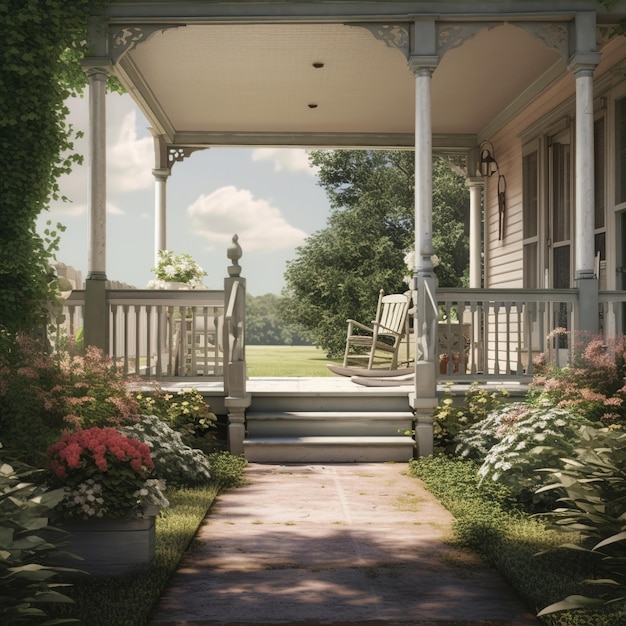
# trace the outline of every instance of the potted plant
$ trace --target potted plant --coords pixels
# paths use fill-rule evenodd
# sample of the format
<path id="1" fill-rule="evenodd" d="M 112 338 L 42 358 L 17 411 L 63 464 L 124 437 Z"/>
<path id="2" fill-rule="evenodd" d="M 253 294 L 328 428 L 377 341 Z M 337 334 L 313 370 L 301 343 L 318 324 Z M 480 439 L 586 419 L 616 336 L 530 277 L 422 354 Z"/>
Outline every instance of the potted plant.
<path id="1" fill-rule="evenodd" d="M 66 495 L 55 510 L 60 526 L 72 534 L 68 551 L 80 555 L 85 561 L 82 568 L 91 573 L 108 575 L 122 573 L 137 566 L 148 564 L 154 557 L 154 536 L 155 516 L 160 508 L 169 505 L 163 494 L 164 482 L 151 477 L 154 467 L 147 444 L 123 435 L 113 428 L 94 428 L 64 434 L 59 441 L 48 448 L 49 485 L 54 488 L 63 487 Z"/>
<path id="2" fill-rule="evenodd" d="M 200 289 L 204 288 L 203 279 L 207 274 L 192 258 L 189 254 L 174 254 L 174 252 L 167 250 L 159 250 L 157 264 L 152 270 L 155 275 L 155 279 L 149 282 L 148 287 L 152 289 Z"/>

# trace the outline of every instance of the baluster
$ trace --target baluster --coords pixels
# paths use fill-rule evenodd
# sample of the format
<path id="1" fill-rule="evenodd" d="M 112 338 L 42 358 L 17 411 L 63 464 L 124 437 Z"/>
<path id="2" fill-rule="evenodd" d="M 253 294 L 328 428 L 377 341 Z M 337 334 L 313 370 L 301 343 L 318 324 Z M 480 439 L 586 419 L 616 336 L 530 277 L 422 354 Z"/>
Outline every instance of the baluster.
<path id="1" fill-rule="evenodd" d="M 500 375 L 499 352 L 499 310 L 500 304 L 494 301 L 493 305 L 494 326 L 495 330 L 494 339 L 494 347 L 495 351 L 494 358 L 494 372 L 496 375 Z"/>
<path id="2" fill-rule="evenodd" d="M 522 363 L 522 352 L 523 330 L 523 323 L 524 315 L 523 317 L 524 303 L 522 302 L 515 302 L 515 309 L 517 312 L 517 318 L 516 322 L 517 330 L 517 362 L 515 366 L 515 373 L 520 377 L 524 372 L 524 367 Z"/>
<path id="3" fill-rule="evenodd" d="M 470 305 L 471 322 L 470 337 L 470 365 L 471 363 L 470 371 L 472 375 L 476 375 L 478 368 L 478 353 L 480 338 L 480 314 L 476 303 L 472 302 Z"/>
<path id="4" fill-rule="evenodd" d="M 130 348 L 129 343 L 129 305 L 123 305 L 123 340 L 124 362 L 124 372 L 128 374 L 129 372 L 129 359 L 128 357 Z"/>
<path id="5" fill-rule="evenodd" d="M 134 308 L 135 319 L 134 322 L 135 356 L 135 374 L 140 376 L 140 356 L 141 352 L 140 345 L 140 340 L 141 336 L 140 327 L 141 313 L 142 305 L 135 305 Z"/>
<path id="6" fill-rule="evenodd" d="M 114 363 L 117 363 L 118 358 L 117 341 L 117 305 L 112 304 L 114 305 L 110 305 L 111 325 L 110 353 L 112 357 Z"/>
<path id="7" fill-rule="evenodd" d="M 506 340 L 504 345 L 505 363 L 504 375 L 509 376 L 511 373 L 511 302 L 503 302 L 504 312 L 504 327 L 506 331 Z"/>

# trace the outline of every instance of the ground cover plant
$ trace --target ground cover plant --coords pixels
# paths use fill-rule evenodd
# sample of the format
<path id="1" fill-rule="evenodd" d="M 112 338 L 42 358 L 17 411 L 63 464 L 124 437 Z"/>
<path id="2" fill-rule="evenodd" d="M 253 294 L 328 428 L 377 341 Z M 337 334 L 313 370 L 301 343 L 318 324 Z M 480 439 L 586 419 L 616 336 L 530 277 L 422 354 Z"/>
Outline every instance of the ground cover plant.
<path id="1" fill-rule="evenodd" d="M 88 348 L 84 354 L 61 350 L 51 354 L 28 336 L 0 333 L 0 424 L 6 445 L 0 459 L 12 453 L 33 461 L 33 485 L 20 478 L 19 486 L 10 466 L 0 460 L 0 616 L 2 623 L 42 624 L 46 613 L 54 618 L 50 623 L 78 618 L 85 624 L 145 624 L 154 603 L 219 491 L 242 483 L 246 460 L 223 451 L 213 435 L 217 417 L 195 389 L 184 389 L 177 393 L 166 393 L 155 383 L 149 386 L 155 394 L 148 398 L 137 393 L 135 382 L 118 370 L 110 359 L 100 351 Z M 54 529 L 46 523 L 71 517 L 130 518 L 142 514 L 149 503 L 162 507 L 157 520 L 157 554 L 153 565 L 128 577 L 90 579 L 69 573 L 56 580 L 57 571 L 44 563 L 49 553 L 58 555 L 66 533 L 59 531 L 60 541 L 54 542 Z M 65 583 L 63 596 L 54 590 L 59 581 Z"/>
<path id="2" fill-rule="evenodd" d="M 571 363 L 563 368 L 540 360 L 530 393 L 523 402 L 501 405 L 486 414 L 479 409 L 470 417 L 447 397 L 435 413 L 435 432 L 439 434 L 438 456 L 411 461 L 411 469 L 455 516 L 454 535 L 460 544 L 479 552 L 499 569 L 546 624 L 553 626 L 613 626 L 626 622 L 626 477 L 624 473 L 626 444 L 624 403 L 626 366 L 623 337 L 607 341 L 593 337 L 578 345 Z"/>
<path id="3" fill-rule="evenodd" d="M 427 487 L 455 517 L 453 528 L 456 545 L 475 551 L 497 568 L 518 592 L 530 609 L 538 613 L 541 609 L 570 595 L 587 595 L 593 592 L 593 586 L 582 582 L 596 573 L 595 565 L 581 552 L 559 548 L 567 540 L 574 540 L 571 536 L 547 528 L 544 518 L 527 515 L 508 488 L 496 482 L 480 480 L 477 463 L 441 455 L 409 461 L 412 474 L 423 481 Z M 622 604 L 600 608 L 575 609 L 542 616 L 539 621 L 549 626 L 615 626 L 626 622 L 626 606 Z"/>

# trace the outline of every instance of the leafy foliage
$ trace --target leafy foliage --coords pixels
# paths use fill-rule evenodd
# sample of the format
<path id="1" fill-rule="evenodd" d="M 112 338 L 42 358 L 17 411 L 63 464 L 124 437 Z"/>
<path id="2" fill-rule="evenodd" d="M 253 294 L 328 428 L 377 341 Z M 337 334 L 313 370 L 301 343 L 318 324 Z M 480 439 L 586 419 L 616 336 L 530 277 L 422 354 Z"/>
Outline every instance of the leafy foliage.
<path id="1" fill-rule="evenodd" d="M 308 343 L 293 327 L 286 322 L 283 312 L 282 299 L 273 293 L 255 297 L 246 293 L 246 345 L 302 345 Z"/>
<path id="2" fill-rule="evenodd" d="M 208 455 L 209 462 L 211 469 L 211 481 L 221 489 L 231 488 L 241 486 L 244 482 L 244 471 L 248 463 L 244 456 L 234 455 L 228 452 L 223 451 L 221 452 L 214 452 Z"/>
<path id="3" fill-rule="evenodd" d="M 139 405 L 127 388 L 128 379 L 101 350 L 92 347 L 87 349 L 84 356 L 60 351 L 52 355 L 41 348 L 39 343 L 28 335 L 20 334 L 14 337 L 0 331 L 0 426 L 5 446 L 37 465 L 42 466 L 40 455 L 59 435 L 63 428 L 88 428 L 92 426 L 114 426 L 139 420 Z"/>
<path id="4" fill-rule="evenodd" d="M 145 390 L 139 393 L 135 397 L 140 407 L 140 412 L 144 415 L 156 415 L 171 428 L 179 433 L 186 444 L 191 447 L 204 449 L 210 447 L 214 443 L 217 418 L 204 398 L 197 389 L 187 388 L 181 389 L 174 393 L 170 393 L 163 390 L 158 383 L 154 382 L 149 390 Z"/>
<path id="5" fill-rule="evenodd" d="M 63 490 L 45 492 L 35 479 L 34 469 L 20 464 L 13 466 L 0 461 L 0 622 L 7 625 L 32 623 L 43 624 L 42 620 L 48 615 L 48 606 L 57 603 L 71 603 L 70 598 L 55 589 L 60 585 L 56 581 L 59 572 L 49 564 L 50 557 L 57 553 L 66 536 L 59 531 L 53 532 L 48 526 L 48 517 L 53 509 L 63 497 Z M 65 620 L 58 624 L 76 620 Z"/>
<path id="6" fill-rule="evenodd" d="M 11 332 L 29 331 L 42 324 L 46 314 L 45 306 L 51 295 L 49 268 L 52 254 L 36 231 L 36 219 L 51 198 L 58 199 L 59 191 L 57 180 L 61 174 L 67 173 L 80 158 L 73 150 L 73 129 L 66 123 L 67 111 L 65 100 L 79 88 L 70 81 L 80 72 L 77 63 L 85 47 L 87 21 L 91 13 L 104 3 L 97 0 L 80 0 L 70 3 L 64 0 L 31 0 L 24 2 L 0 0 L 0 22 L 3 26 L 0 42 L 0 167 L 4 173 L 0 181 L 0 196 L 2 203 L 3 227 L 0 231 L 0 324 Z M 73 63 L 74 71 L 67 71 L 67 62 Z"/>
<path id="7" fill-rule="evenodd" d="M 549 406 L 537 407 L 521 403 L 513 403 L 491 413 L 486 419 L 457 434 L 457 453 L 462 458 L 468 457 L 482 461 L 478 475 L 489 481 L 497 481 L 507 486 L 516 497 L 530 508 L 547 506 L 551 498 L 534 493 L 542 485 L 542 476 L 537 470 L 548 467 L 557 467 L 561 456 L 568 455 L 578 441 L 580 426 L 589 424 L 588 420 L 578 413 L 565 409 L 560 409 Z"/>
<path id="8" fill-rule="evenodd" d="M 414 245 L 414 158 L 412 152 L 404 151 L 313 151 L 310 161 L 319 168 L 320 183 L 327 193 L 333 211 L 328 220 L 328 226 L 310 236 L 297 252 L 297 257 L 288 264 L 285 276 L 287 285 L 284 292 L 283 315 L 287 321 L 302 329 L 306 337 L 332 357 L 343 353 L 347 318 L 369 320 L 373 318 L 380 288 L 389 293 L 406 291 L 404 256 Z M 463 225 L 468 201 L 467 190 L 461 178 L 453 174 L 445 160 L 435 158 L 433 167 L 435 207 L 433 225 L 435 251 L 442 261 L 439 269 L 442 285 L 453 286 L 460 284 L 468 261 L 468 246 Z"/>
<path id="9" fill-rule="evenodd" d="M 502 406 L 508 395 L 505 389 L 492 391 L 480 387 L 475 382 L 465 393 L 463 404 L 459 406 L 455 402 L 455 396 L 450 389 L 451 383 L 447 388 L 433 415 L 434 439 L 435 449 L 440 452 L 453 453 L 456 447 L 455 437 L 463 430 L 484 419 L 494 410 Z"/>
<path id="10" fill-rule="evenodd" d="M 181 435 L 155 416 L 144 416 L 139 423 L 124 427 L 119 430 L 127 436 L 143 442 L 149 447 L 155 470 L 156 476 L 174 484 L 191 486 L 205 484 L 211 479 L 211 470 L 207 456 L 200 450 L 194 449 L 185 444 Z"/>
<path id="11" fill-rule="evenodd" d="M 540 491 L 560 494 L 559 505 L 551 514 L 553 525 L 560 529 L 580 534 L 583 539 L 583 546 L 576 543 L 564 544 L 563 548 L 583 552 L 592 557 L 598 572 L 589 582 L 604 590 L 600 597 L 570 596 L 543 609 L 542 614 L 573 608 L 578 608 L 626 599 L 626 433 L 588 427 L 583 427 L 580 442 L 567 458 L 562 459 L 562 467 L 547 469 L 548 477 L 554 480 Z"/>
<path id="12" fill-rule="evenodd" d="M 439 455 L 410 461 L 410 472 L 422 480 L 428 488 L 454 516 L 453 532 L 456 542 L 478 552 L 499 570 L 531 607 L 541 607 L 567 595 L 589 593 L 589 586 L 579 581 L 595 573 L 595 565 L 584 552 L 559 548 L 565 537 L 554 530 L 546 529 L 543 518 L 529 516 L 520 511 L 516 500 L 506 486 L 481 479 L 476 463 Z M 564 611 L 560 614 L 541 616 L 541 622 L 550 626 L 614 626 L 625 622 L 626 610 L 623 604 L 618 606 Z"/>

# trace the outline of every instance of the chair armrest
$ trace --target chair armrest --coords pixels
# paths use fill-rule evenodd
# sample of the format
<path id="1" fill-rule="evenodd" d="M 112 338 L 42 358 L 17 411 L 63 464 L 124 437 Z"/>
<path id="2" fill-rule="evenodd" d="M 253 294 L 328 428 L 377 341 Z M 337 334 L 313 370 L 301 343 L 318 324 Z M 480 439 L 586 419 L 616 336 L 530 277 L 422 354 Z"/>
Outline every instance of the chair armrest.
<path id="1" fill-rule="evenodd" d="M 363 330 L 365 330 L 371 333 L 375 332 L 374 331 L 373 328 L 367 326 L 361 323 L 351 319 L 347 320 L 349 327 L 355 326 Z"/>

